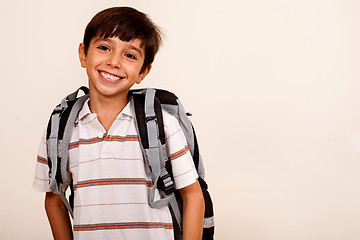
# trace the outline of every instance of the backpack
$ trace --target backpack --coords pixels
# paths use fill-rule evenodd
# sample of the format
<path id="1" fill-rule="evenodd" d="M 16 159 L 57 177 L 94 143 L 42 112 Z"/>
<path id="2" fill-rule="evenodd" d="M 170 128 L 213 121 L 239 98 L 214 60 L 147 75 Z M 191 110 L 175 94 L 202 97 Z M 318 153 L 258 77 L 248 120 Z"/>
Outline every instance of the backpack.
<path id="1" fill-rule="evenodd" d="M 205 203 L 205 211 L 203 233 L 202 240 L 212 240 L 214 237 L 214 218 L 212 201 L 208 191 L 208 187 L 204 179 L 204 169 L 202 159 L 200 155 L 197 141 L 194 129 L 188 117 L 189 113 L 186 113 L 179 100 L 173 93 L 165 90 L 148 88 L 144 89 L 130 90 L 128 96 L 130 103 L 135 111 L 136 127 L 141 144 L 140 144 L 145 161 L 149 166 L 153 186 L 150 192 L 148 201 L 150 206 L 154 208 L 159 208 L 169 205 L 170 210 L 173 221 L 175 239 L 178 240 L 182 239 L 182 201 L 178 190 L 175 191 L 170 161 L 166 151 L 165 140 L 165 134 L 162 116 L 162 109 L 174 116 L 178 121 L 185 136 L 197 171 L 199 176 L 198 180 L 202 189 Z M 84 103 L 89 97 L 89 91 L 87 87 L 82 86 L 78 90 L 64 98 L 58 106 L 52 112 L 47 128 L 46 140 L 48 154 L 49 176 L 50 188 L 53 193 L 60 195 L 71 216 L 72 216 L 74 193 L 72 182 L 70 184 L 70 195 L 67 200 L 66 193 L 66 183 L 69 181 L 67 172 L 68 162 L 68 148 L 73 127 L 78 114 Z M 156 188 L 163 192 L 163 197 L 155 202 L 154 197 Z M 77 97 L 79 90 L 83 91 L 85 95 Z"/>

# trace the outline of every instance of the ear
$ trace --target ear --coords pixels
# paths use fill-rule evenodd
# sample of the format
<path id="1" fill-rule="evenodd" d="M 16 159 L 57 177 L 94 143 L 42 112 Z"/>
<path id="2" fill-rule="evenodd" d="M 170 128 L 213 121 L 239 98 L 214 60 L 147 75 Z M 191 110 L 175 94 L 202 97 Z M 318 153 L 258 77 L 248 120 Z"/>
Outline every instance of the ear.
<path id="1" fill-rule="evenodd" d="M 81 65 L 84 68 L 86 68 L 86 58 L 85 47 L 84 43 L 80 43 L 79 46 L 78 52 Z"/>
<path id="2" fill-rule="evenodd" d="M 140 73 L 136 82 L 138 84 L 140 84 L 145 77 L 147 76 L 150 71 L 152 67 L 151 63 L 149 66 L 145 68 L 145 70 L 141 73 Z"/>

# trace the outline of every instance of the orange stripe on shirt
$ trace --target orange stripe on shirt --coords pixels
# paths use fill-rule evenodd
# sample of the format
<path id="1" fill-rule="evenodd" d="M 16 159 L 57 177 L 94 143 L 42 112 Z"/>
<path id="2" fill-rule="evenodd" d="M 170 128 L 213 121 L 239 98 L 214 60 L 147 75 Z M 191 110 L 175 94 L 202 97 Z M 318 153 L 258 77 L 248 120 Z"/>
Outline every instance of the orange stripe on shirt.
<path id="1" fill-rule="evenodd" d="M 121 137 L 123 136 L 114 136 L 108 135 L 101 138 L 82 139 L 79 139 L 79 141 L 70 143 L 68 147 L 69 150 L 78 147 L 79 145 L 86 144 L 91 144 L 100 142 L 105 141 L 137 141 L 139 140 L 138 136 L 134 135 L 127 136 Z"/>
<path id="2" fill-rule="evenodd" d="M 103 185 L 130 184 L 143 184 L 149 187 L 154 185 L 153 184 L 152 182 L 145 179 L 95 179 L 97 180 L 82 181 L 77 183 L 74 187 L 74 189 L 80 188 L 82 187 L 99 186 Z"/>
<path id="3" fill-rule="evenodd" d="M 189 147 L 187 146 L 185 146 L 185 148 L 175 153 L 170 155 L 170 159 L 173 160 L 182 156 L 185 154 L 186 154 L 187 151 L 189 151 Z"/>
<path id="4" fill-rule="evenodd" d="M 89 231 L 98 230 L 119 229 L 140 228 L 161 228 L 170 229 L 174 228 L 172 223 L 165 223 L 157 222 L 159 223 L 153 222 L 127 222 L 125 223 L 114 223 L 94 224 L 78 225 L 74 225 L 74 231 Z"/>
<path id="5" fill-rule="evenodd" d="M 47 159 L 40 156 L 37 156 L 37 160 L 40 164 L 41 163 L 48 165 L 48 160 Z"/>

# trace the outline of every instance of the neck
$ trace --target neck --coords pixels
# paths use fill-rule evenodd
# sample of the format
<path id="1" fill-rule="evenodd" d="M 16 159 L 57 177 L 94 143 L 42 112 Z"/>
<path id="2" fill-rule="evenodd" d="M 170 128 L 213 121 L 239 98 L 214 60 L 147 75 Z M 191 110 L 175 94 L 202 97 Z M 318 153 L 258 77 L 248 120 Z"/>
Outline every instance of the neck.
<path id="1" fill-rule="evenodd" d="M 92 113 L 96 113 L 99 121 L 103 126 L 107 132 L 108 132 L 112 124 L 121 111 L 124 109 L 128 102 L 127 95 L 127 93 L 114 97 L 108 97 L 95 94 L 92 95 L 90 90 L 90 99 L 89 106 Z"/>

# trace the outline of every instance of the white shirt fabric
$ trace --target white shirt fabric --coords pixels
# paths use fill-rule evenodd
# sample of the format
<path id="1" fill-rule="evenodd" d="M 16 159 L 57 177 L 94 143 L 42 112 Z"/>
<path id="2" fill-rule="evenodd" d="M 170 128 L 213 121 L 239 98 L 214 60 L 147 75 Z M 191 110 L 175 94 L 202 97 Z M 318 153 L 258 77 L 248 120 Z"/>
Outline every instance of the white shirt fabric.
<path id="1" fill-rule="evenodd" d="M 98 120 L 96 113 L 91 113 L 86 100 L 75 124 L 69 146 L 69 173 L 71 174 L 75 190 L 73 231 L 75 239 L 145 239 L 150 240 L 173 239 L 173 224 L 168 206 L 160 209 L 151 208 L 148 203 L 148 197 L 152 183 L 143 158 L 135 125 L 134 111 L 129 103 L 118 116 L 107 133 Z M 180 189 L 194 183 L 198 176 L 183 133 L 177 120 L 167 112 L 163 111 L 163 115 L 167 150 L 170 156 L 174 178 L 175 188 Z M 45 192 L 49 191 L 46 139 L 45 134 L 41 142 L 37 160 L 36 171 L 33 185 L 36 190 Z M 157 191 L 156 198 L 161 197 Z"/>

